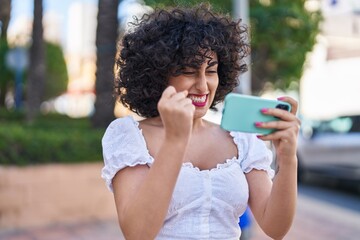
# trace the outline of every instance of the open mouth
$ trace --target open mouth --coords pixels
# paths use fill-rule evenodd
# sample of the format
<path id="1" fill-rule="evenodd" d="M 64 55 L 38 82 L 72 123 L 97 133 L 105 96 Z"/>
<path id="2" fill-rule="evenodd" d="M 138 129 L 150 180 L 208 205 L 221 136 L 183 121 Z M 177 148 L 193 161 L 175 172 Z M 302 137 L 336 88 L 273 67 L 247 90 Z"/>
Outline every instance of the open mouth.
<path id="1" fill-rule="evenodd" d="M 203 107 L 205 106 L 207 102 L 208 94 L 189 94 L 188 97 L 189 98 L 191 99 L 194 106 L 199 107 Z"/>

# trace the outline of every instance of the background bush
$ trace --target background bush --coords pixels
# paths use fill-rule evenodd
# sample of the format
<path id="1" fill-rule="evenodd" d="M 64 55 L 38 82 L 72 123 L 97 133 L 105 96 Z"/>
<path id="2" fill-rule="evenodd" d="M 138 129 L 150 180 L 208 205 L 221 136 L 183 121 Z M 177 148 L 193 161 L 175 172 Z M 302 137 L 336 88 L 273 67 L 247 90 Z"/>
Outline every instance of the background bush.
<path id="1" fill-rule="evenodd" d="M 64 56 L 62 50 L 60 46 L 54 43 L 46 42 L 46 52 L 45 50 L 46 58 L 46 72 L 45 93 L 44 100 L 50 99 L 60 95 L 65 92 L 66 92 L 68 83 L 68 73 L 66 64 Z"/>
<path id="2" fill-rule="evenodd" d="M 274 0 L 270 1 L 254 0 L 249 0 L 249 10 L 251 42 L 251 74 L 251 86 L 253 95 L 259 95 L 263 90 L 266 84 L 269 83 L 276 88 L 285 90 L 297 85 L 291 83 L 299 83 L 303 71 L 303 67 L 306 59 L 306 54 L 311 51 L 316 41 L 316 37 L 320 30 L 320 23 L 322 19 L 320 11 L 309 12 L 305 7 L 305 0 Z M 205 1 L 201 0 L 144 0 L 145 3 L 153 7 L 158 7 L 176 5 L 190 5 L 197 4 Z M 215 9 L 222 12 L 231 14 L 233 11 L 233 0 L 207 0 Z"/>
<path id="3" fill-rule="evenodd" d="M 7 68 L 5 58 L 9 48 L 7 41 L 5 38 L 1 37 L 0 40 L 0 108 L 4 106 L 5 104 L 5 95 L 11 83 L 14 78 L 13 73 Z"/>
<path id="4" fill-rule="evenodd" d="M 72 163 L 87 162 L 102 161 L 101 139 L 105 129 L 95 129 L 90 126 L 89 119 L 72 119 L 68 117 L 60 115 L 50 115 L 42 116 L 31 125 L 24 123 L 22 113 L 9 113 L 0 112 L 0 164 L 7 165 L 25 165 L 49 163 Z"/>

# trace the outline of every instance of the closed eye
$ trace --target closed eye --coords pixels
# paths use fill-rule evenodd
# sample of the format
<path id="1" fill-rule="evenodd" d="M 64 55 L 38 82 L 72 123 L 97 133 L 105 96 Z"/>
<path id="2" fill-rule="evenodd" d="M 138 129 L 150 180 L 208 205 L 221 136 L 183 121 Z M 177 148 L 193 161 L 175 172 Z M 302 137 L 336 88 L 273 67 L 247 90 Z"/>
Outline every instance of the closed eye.
<path id="1" fill-rule="evenodd" d="M 181 73 L 185 75 L 190 75 L 195 74 L 195 71 L 182 71 Z"/>
<path id="2" fill-rule="evenodd" d="M 217 61 L 213 61 L 209 63 L 206 69 L 206 72 L 209 74 L 215 74 L 217 73 L 218 63 Z"/>
<path id="3" fill-rule="evenodd" d="M 196 69 L 188 67 L 184 67 L 186 68 L 182 69 L 181 73 L 185 75 L 192 75 L 196 73 Z"/>

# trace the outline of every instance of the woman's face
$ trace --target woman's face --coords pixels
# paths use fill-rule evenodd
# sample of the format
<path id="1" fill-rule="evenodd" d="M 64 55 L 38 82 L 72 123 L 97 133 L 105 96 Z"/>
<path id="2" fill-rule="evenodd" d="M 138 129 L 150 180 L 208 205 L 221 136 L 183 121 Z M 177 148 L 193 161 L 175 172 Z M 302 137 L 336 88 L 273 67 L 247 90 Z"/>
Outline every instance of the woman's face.
<path id="1" fill-rule="evenodd" d="M 196 108 L 195 113 L 195 118 L 199 118 L 204 116 L 211 105 L 214 99 L 216 90 L 218 86 L 219 81 L 217 69 L 218 69 L 218 59 L 216 54 L 211 55 L 212 59 L 207 60 L 198 68 L 185 67 L 178 76 L 171 76 L 169 79 L 169 85 L 174 86 L 177 92 L 187 90 L 189 95 L 187 97 L 191 99 L 193 104 Z"/>

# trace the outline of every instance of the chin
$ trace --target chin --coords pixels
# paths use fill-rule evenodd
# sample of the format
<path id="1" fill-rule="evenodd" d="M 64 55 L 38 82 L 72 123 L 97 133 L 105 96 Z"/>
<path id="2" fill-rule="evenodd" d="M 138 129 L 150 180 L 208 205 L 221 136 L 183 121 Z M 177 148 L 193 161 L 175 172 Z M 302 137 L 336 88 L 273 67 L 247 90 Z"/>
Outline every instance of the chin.
<path id="1" fill-rule="evenodd" d="M 209 108 L 208 107 L 204 107 L 200 109 L 197 108 L 195 111 L 194 115 L 194 119 L 201 118 L 205 116 L 209 110 Z"/>

